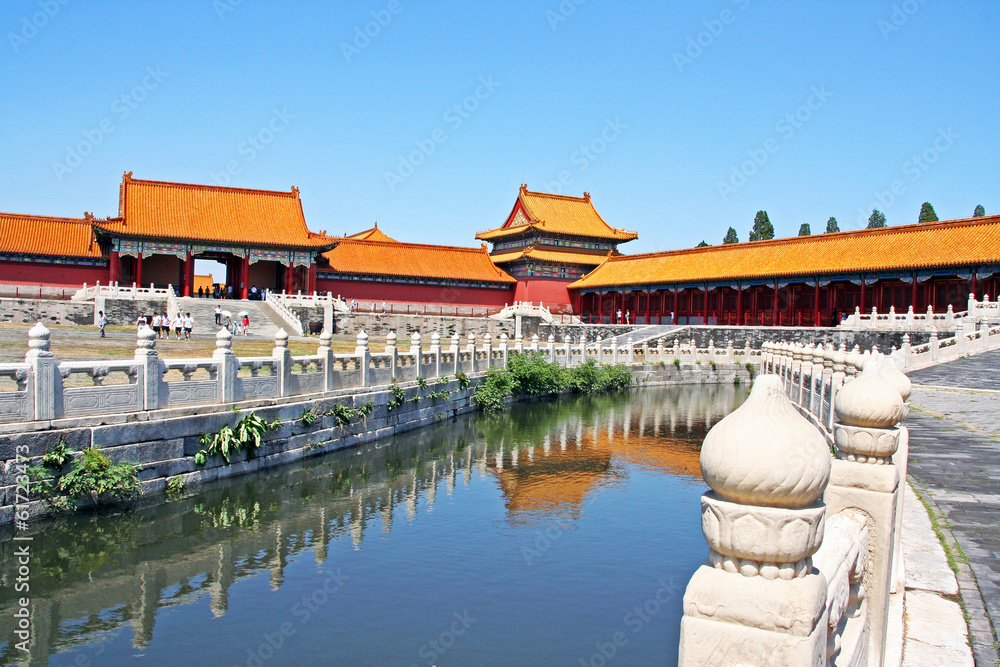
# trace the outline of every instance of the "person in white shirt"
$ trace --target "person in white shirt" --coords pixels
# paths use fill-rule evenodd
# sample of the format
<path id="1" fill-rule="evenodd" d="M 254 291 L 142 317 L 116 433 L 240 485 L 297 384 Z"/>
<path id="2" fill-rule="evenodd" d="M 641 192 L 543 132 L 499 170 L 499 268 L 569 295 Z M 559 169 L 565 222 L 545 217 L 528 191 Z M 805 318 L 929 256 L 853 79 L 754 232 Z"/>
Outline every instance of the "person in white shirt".
<path id="1" fill-rule="evenodd" d="M 155 313 L 152 318 L 152 328 L 157 338 L 160 338 L 161 324 L 161 316 L 157 313 Z"/>
<path id="2" fill-rule="evenodd" d="M 176 339 L 179 340 L 181 339 L 182 331 L 182 321 L 180 313 L 178 313 L 173 317 L 171 319 L 171 325 L 175 331 Z"/>
<path id="3" fill-rule="evenodd" d="M 190 340 L 191 333 L 193 328 L 193 318 L 189 311 L 185 316 L 182 321 L 184 333 L 185 340 Z"/>

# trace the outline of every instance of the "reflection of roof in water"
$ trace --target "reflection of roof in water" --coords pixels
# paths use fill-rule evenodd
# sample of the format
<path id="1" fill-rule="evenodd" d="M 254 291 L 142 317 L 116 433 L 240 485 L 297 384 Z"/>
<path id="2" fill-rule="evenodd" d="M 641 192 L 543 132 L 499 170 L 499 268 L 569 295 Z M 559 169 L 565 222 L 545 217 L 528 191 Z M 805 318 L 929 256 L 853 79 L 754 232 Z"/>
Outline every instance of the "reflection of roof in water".
<path id="1" fill-rule="evenodd" d="M 559 440 L 550 444 L 548 450 L 536 445 L 530 458 L 524 448 L 519 451 L 516 466 L 512 461 L 510 452 L 505 452 L 503 468 L 491 467 L 489 472 L 496 477 L 505 498 L 505 504 L 512 520 L 524 519 L 533 514 L 551 516 L 554 512 L 575 517 L 587 497 L 605 487 L 619 483 L 624 477 L 624 468 L 617 463 L 630 463 L 670 474 L 695 479 L 701 479 L 700 462 L 701 431 L 675 436 L 654 432 L 650 423 L 640 436 L 639 416 L 633 414 L 626 437 L 622 422 L 613 427 L 613 438 L 609 435 L 607 426 L 588 425 L 582 432 L 582 442 L 578 443 L 576 433 L 568 434 L 565 449 Z"/>

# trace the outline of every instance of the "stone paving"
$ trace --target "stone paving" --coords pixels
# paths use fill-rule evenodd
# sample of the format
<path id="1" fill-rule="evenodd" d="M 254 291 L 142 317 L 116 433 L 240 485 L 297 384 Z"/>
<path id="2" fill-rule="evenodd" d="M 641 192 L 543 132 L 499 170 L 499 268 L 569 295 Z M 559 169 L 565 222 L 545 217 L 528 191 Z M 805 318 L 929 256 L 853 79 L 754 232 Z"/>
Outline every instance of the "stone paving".
<path id="1" fill-rule="evenodd" d="M 1000 617 L 1000 448 L 1000 373 L 1000 351 L 990 352 L 910 373 L 910 379 L 915 385 L 910 401 L 915 408 L 907 421 L 910 431 L 909 472 L 924 492 L 968 559 L 968 565 L 959 562 L 959 584 L 969 623 L 976 665 L 999 665 L 995 630 Z"/>

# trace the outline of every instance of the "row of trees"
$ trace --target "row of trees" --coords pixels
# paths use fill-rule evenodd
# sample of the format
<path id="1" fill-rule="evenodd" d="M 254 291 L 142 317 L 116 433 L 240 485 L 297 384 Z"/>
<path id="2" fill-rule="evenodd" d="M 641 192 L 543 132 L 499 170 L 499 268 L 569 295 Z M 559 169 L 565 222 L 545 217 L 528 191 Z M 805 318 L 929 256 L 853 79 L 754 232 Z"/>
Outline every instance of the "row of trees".
<path id="1" fill-rule="evenodd" d="M 748 240 L 751 241 L 774 239 L 774 229 L 766 211 L 762 210 L 757 212 Z M 917 223 L 934 222 L 939 220 L 932 205 L 925 201 L 921 207 Z M 879 209 L 874 209 L 868 221 L 867 229 L 887 227 L 885 215 Z M 734 227 L 729 227 L 722 244 L 740 243 L 738 235 Z M 840 232 L 839 225 L 835 217 L 830 217 L 826 224 L 825 233 Z M 807 236 L 812 234 L 810 223 L 802 223 L 797 236 Z M 975 207 L 973 217 L 984 217 L 986 211 L 981 204 Z M 697 247 L 703 247 L 711 245 L 704 240 L 699 243 Z"/>

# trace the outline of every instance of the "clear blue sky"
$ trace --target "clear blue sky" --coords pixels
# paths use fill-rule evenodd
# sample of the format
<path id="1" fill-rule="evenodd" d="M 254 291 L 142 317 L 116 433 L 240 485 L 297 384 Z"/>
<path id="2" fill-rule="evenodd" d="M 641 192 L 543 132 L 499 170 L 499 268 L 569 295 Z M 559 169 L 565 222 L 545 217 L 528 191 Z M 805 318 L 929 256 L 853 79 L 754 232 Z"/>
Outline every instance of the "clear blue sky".
<path id="1" fill-rule="evenodd" d="M 521 185 L 579 195 L 587 190 L 609 224 L 638 231 L 640 239 L 622 247 L 628 254 L 719 243 L 730 225 L 745 241 L 756 210 L 766 209 L 779 237 L 796 234 L 802 222 L 821 232 L 832 215 L 845 230 L 863 226 L 874 205 L 884 211 L 890 225 L 916 222 L 921 202 L 931 201 L 941 219 L 970 217 L 976 204 L 1000 214 L 1000 2 L 769 2 L 721 0 L 710 2 L 507 1 L 501 2 L 201 0 L 90 2 L 83 0 L 5 0 L 0 6 L 0 113 L 4 159 L 0 163 L 0 211 L 53 215 L 116 215 L 122 171 L 140 178 L 283 190 L 299 186 L 309 226 L 332 233 L 357 232 L 377 221 L 388 234 L 407 241 L 476 246 L 475 232 L 502 224 Z"/>

